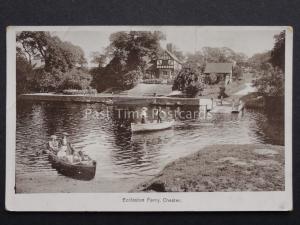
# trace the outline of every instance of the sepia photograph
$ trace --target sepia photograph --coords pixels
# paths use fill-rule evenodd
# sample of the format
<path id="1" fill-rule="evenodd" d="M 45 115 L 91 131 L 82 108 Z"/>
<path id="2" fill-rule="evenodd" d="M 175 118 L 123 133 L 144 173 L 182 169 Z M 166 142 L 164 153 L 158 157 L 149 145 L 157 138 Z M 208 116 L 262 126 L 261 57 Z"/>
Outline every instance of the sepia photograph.
<path id="1" fill-rule="evenodd" d="M 245 27 L 167 26 L 31 27 L 8 27 L 7 40 L 8 79 L 7 88 L 7 162 L 6 199 L 10 209 L 32 210 L 26 203 L 41 201 L 33 210 L 53 210 L 54 200 L 60 199 L 57 210 L 126 210 L 141 210 L 150 211 L 155 208 L 162 211 L 167 210 L 292 210 L 292 142 L 292 27 Z M 87 199 L 84 205 L 73 204 L 80 199 Z M 74 196 L 71 202 L 65 200 Z M 107 200 L 112 196 L 116 200 Z M 210 201 L 206 208 L 204 203 Z"/>

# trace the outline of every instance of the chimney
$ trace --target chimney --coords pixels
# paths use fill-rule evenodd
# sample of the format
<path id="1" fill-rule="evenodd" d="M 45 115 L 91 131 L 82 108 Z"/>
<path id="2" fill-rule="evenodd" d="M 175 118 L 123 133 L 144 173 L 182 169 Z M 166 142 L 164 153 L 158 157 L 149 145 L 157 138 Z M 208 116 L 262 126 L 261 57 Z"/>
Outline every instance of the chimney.
<path id="1" fill-rule="evenodd" d="M 173 52 L 173 47 L 172 43 L 168 43 L 166 46 L 166 47 L 169 52 Z"/>

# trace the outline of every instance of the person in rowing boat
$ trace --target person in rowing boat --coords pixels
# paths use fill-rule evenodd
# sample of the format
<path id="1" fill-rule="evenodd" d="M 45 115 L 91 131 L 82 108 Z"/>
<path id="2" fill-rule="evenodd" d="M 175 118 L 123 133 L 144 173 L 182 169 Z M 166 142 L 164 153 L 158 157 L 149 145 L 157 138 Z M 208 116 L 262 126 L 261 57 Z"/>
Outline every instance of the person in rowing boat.
<path id="1" fill-rule="evenodd" d="M 144 124 L 146 123 L 147 119 L 147 109 L 148 111 L 147 107 L 143 107 L 142 109 L 141 116 L 141 123 Z"/>
<path id="2" fill-rule="evenodd" d="M 69 156 L 71 153 L 68 147 L 67 134 L 68 133 L 63 133 L 63 137 L 62 142 L 60 149 L 57 154 L 58 157 L 61 158 L 67 158 L 69 160 L 70 157 Z"/>
<path id="3" fill-rule="evenodd" d="M 161 123 L 162 121 L 161 115 L 161 111 L 162 111 L 160 106 L 159 105 L 157 112 L 157 123 Z"/>
<path id="4" fill-rule="evenodd" d="M 55 135 L 51 135 L 51 141 L 49 141 L 49 146 L 51 149 L 52 150 L 56 152 L 58 152 L 59 144 L 57 140 L 57 136 Z"/>

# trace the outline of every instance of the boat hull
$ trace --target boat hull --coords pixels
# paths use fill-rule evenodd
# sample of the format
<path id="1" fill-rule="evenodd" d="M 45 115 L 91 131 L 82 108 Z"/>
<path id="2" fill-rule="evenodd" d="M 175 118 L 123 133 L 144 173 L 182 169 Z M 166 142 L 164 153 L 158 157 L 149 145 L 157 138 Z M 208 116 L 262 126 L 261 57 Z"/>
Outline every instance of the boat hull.
<path id="1" fill-rule="evenodd" d="M 81 163 L 75 164 L 70 163 L 62 159 L 59 159 L 50 149 L 48 152 L 49 160 L 51 163 L 52 167 L 58 171 L 58 173 L 59 173 L 65 176 L 80 180 L 90 180 L 94 178 L 95 177 L 96 169 L 96 161 L 92 160 L 89 164 L 85 164 Z"/>
<path id="2" fill-rule="evenodd" d="M 172 127 L 174 124 L 174 120 L 170 121 L 168 121 L 160 123 L 155 122 L 153 123 L 149 123 L 141 124 L 131 123 L 131 131 L 134 132 L 147 132 L 163 130 L 172 128 Z"/>

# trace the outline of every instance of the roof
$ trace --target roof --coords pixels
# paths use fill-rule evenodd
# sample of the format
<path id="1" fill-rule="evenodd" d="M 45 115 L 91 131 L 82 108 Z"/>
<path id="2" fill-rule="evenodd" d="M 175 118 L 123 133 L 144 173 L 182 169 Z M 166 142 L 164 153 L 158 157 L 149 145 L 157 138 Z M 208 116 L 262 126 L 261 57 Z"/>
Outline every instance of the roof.
<path id="1" fill-rule="evenodd" d="M 233 63 L 207 63 L 205 69 L 204 73 L 231 73 L 232 71 Z"/>
<path id="2" fill-rule="evenodd" d="M 165 51 L 169 54 L 171 58 L 172 58 L 179 63 L 182 64 L 182 61 L 178 59 L 176 55 L 166 49 Z"/>
<path id="3" fill-rule="evenodd" d="M 145 69 L 147 71 L 151 71 L 156 69 L 156 65 L 152 63 L 148 63 L 150 64 L 146 64 Z"/>
<path id="4" fill-rule="evenodd" d="M 165 52 L 174 60 L 181 64 L 184 63 L 182 61 L 178 59 L 176 55 L 166 49 L 159 53 L 161 55 Z"/>

